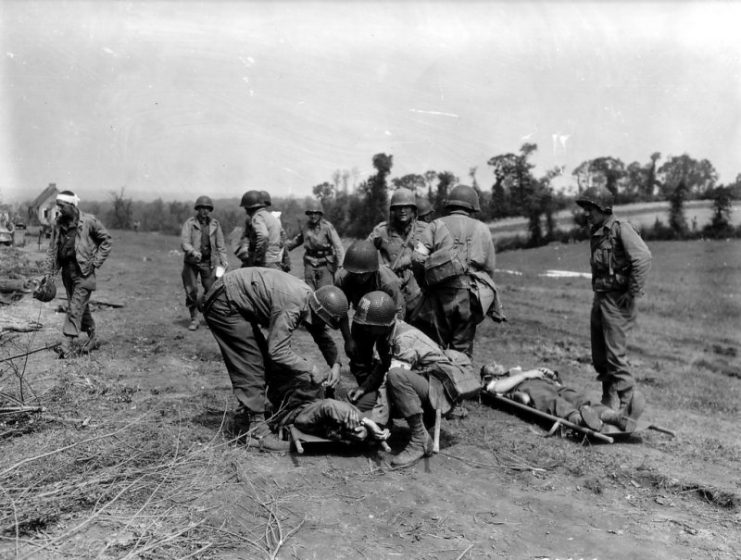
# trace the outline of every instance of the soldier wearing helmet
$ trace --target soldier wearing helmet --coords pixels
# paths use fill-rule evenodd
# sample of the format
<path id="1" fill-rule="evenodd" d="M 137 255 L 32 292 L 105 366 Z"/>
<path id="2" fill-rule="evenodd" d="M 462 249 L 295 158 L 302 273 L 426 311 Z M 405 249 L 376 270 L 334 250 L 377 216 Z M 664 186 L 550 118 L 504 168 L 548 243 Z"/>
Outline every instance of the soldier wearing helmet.
<path id="1" fill-rule="evenodd" d="M 631 224 L 615 217 L 612 212 L 613 195 L 605 188 L 590 187 L 577 197 L 576 204 L 585 210 L 590 231 L 590 261 L 594 295 L 590 321 L 592 361 L 603 390 L 602 403 L 613 408 L 622 410 L 629 404 L 634 392 L 635 381 L 627 361 L 627 337 L 636 319 L 637 313 L 635 299 L 642 295 L 652 260 L 651 252 Z"/>
<path id="2" fill-rule="evenodd" d="M 434 219 L 434 211 L 433 207 L 428 198 L 423 196 L 424 197 L 417 197 L 417 219 L 424 222 L 429 223 Z"/>
<path id="3" fill-rule="evenodd" d="M 254 266 L 281 269 L 282 255 L 281 225 L 278 219 L 267 210 L 266 198 L 271 199 L 266 191 L 249 190 L 242 196 L 241 204 L 247 215 L 243 233 L 235 253 L 241 261 L 243 266 Z"/>
<path id="4" fill-rule="evenodd" d="M 270 428 L 266 423 L 266 411 L 270 404 L 278 410 L 287 386 L 300 382 L 311 388 L 323 384 L 332 388 L 339 381 L 340 367 L 337 349 L 327 327 L 336 329 L 346 317 L 348 305 L 344 292 L 333 286 L 325 286 L 314 292 L 301 280 L 279 270 L 254 267 L 247 267 L 228 272 L 214 284 L 203 300 L 203 313 L 212 333 L 220 348 L 238 404 L 234 425 L 235 436 L 250 433 L 253 442 L 270 449 L 284 449 L 283 445 L 270 433 Z M 295 351 L 291 341 L 294 331 L 301 326 L 307 329 L 322 353 L 330 370 L 327 375 Z"/>
<path id="5" fill-rule="evenodd" d="M 288 241 L 286 232 L 282 225 L 281 216 L 281 211 L 269 210 L 270 214 L 279 222 L 280 226 L 280 269 L 286 272 L 290 272 L 291 268 L 291 264 L 289 251 L 286 247 L 287 241 Z M 270 193 L 262 189 L 260 193 L 262 197 L 266 208 L 272 207 L 272 199 Z"/>
<path id="6" fill-rule="evenodd" d="M 374 342 L 379 358 L 368 375 L 358 378 L 359 387 L 350 391 L 347 397 L 363 411 L 372 407 L 371 419 L 380 424 L 388 423 L 389 415 L 406 419 L 411 431 L 411 439 L 404 449 L 391 460 L 392 467 L 405 467 L 432 453 L 432 440 L 426 429 L 424 420 L 432 421 L 436 410 L 446 415 L 464 397 L 476 394 L 479 388 L 479 381 L 473 372 L 471 361 L 465 354 L 452 350 L 443 351 L 439 345 L 419 330 L 396 317 L 393 300 L 385 292 L 375 291 L 363 296 L 358 303 L 353 322 L 354 335 Z M 385 405 L 385 394 L 389 405 Z"/>
<path id="7" fill-rule="evenodd" d="M 424 287 L 425 297 L 414 324 L 444 348 L 451 348 L 472 356 L 476 325 L 488 315 L 497 321 L 504 320 L 499 303 L 497 289 L 493 280 L 495 261 L 495 251 L 489 228 L 472 215 L 480 209 L 478 195 L 472 187 L 458 184 L 450 192 L 445 204 L 445 215 L 431 222 L 413 254 L 414 269 L 419 283 Z"/>
<path id="8" fill-rule="evenodd" d="M 297 236 L 287 242 L 286 247 L 288 252 L 303 244 L 305 251 L 303 259 L 304 269 L 304 278 L 307 284 L 315 289 L 325 285 L 330 285 L 334 283 L 334 278 L 337 268 L 344 258 L 344 248 L 340 238 L 332 224 L 323 218 L 323 210 L 321 202 L 312 198 L 305 207 L 306 222 Z"/>
<path id="9" fill-rule="evenodd" d="M 414 192 L 405 188 L 398 188 L 392 195 L 390 203 L 389 220 L 380 223 L 373 229 L 368 238 L 377 248 L 383 263 L 389 267 L 399 277 L 406 306 L 406 319 L 412 321 L 422 299 L 422 292 L 412 272 L 412 254 L 416 245 L 420 240 L 428 224 L 417 220 L 417 200 Z"/>
<path id="10" fill-rule="evenodd" d="M 228 269 L 228 262 L 223 233 L 219 222 L 210 216 L 213 209 L 213 201 L 207 196 L 199 196 L 196 201 L 194 207 L 196 215 L 187 219 L 181 229 L 181 247 L 184 253 L 184 262 L 181 276 L 186 296 L 186 305 L 189 311 L 191 321 L 188 328 L 192 331 L 197 329 L 199 325 L 197 304 L 199 297 L 198 279 L 200 278 L 204 293 L 210 289 L 216 278 L 217 266 L 224 270 Z"/>
<path id="11" fill-rule="evenodd" d="M 359 240 L 350 245 L 345 255 L 342 269 L 338 271 L 335 280 L 335 285 L 343 291 L 352 307 L 356 307 L 362 296 L 372 291 L 380 290 L 386 292 L 394 301 L 397 314 L 400 319 L 404 317 L 406 308 L 399 278 L 385 265 L 380 265 L 378 253 L 373 243 L 367 240 Z M 353 373 L 368 368 L 372 360 L 372 344 L 368 345 L 365 341 L 352 335 L 349 322 L 345 322 L 340 328 L 345 344 L 345 349 L 350 361 L 350 367 Z"/>

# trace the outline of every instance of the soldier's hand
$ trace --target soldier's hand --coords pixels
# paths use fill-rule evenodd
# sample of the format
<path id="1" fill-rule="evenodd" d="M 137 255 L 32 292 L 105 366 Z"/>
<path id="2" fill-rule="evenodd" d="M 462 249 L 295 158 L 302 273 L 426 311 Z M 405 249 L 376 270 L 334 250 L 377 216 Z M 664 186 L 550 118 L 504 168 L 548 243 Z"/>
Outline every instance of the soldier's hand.
<path id="1" fill-rule="evenodd" d="M 347 395 L 350 402 L 354 403 L 358 401 L 365 393 L 362 388 L 358 387 L 357 388 L 350 390 Z"/>
<path id="2" fill-rule="evenodd" d="M 336 386 L 340 379 L 340 363 L 335 363 L 330 370 L 330 374 L 324 382 L 324 385 L 328 387 L 332 387 L 332 388 Z"/>
<path id="3" fill-rule="evenodd" d="M 191 255 L 192 257 L 196 262 L 200 262 L 202 257 L 202 254 L 198 251 L 192 251 Z"/>

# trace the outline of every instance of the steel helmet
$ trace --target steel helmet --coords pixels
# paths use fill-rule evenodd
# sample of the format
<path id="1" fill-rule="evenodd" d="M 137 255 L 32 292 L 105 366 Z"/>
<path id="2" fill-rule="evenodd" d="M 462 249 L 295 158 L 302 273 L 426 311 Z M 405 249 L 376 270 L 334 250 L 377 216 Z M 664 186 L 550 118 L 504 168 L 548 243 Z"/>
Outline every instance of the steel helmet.
<path id="1" fill-rule="evenodd" d="M 325 285 L 313 292 L 309 300 L 309 305 L 314 314 L 320 318 L 333 329 L 337 329 L 341 321 L 347 314 L 349 307 L 348 301 L 343 291 L 338 287 L 331 285 Z"/>
<path id="2" fill-rule="evenodd" d="M 56 286 L 53 280 L 48 277 L 44 277 L 38 287 L 34 291 L 32 296 L 42 302 L 49 302 L 53 300 L 56 296 Z"/>
<path id="3" fill-rule="evenodd" d="M 483 384 L 486 384 L 490 381 L 495 378 L 507 376 L 509 374 L 509 370 L 506 370 L 502 365 L 495 361 L 490 362 L 481 367 L 480 374 L 481 380 Z"/>
<path id="4" fill-rule="evenodd" d="M 589 207 L 594 207 L 606 214 L 611 214 L 613 209 L 614 197 L 610 191 L 603 187 L 590 187 L 577 197 L 576 204 L 588 211 Z"/>
<path id="5" fill-rule="evenodd" d="M 451 190 L 445 203 L 445 208 L 456 207 L 462 208 L 474 212 L 480 212 L 479 198 L 477 192 L 472 187 L 465 185 L 457 185 Z"/>
<path id="6" fill-rule="evenodd" d="M 372 241 L 366 240 L 360 240 L 352 243 L 352 245 L 348 248 L 343 261 L 343 268 L 349 272 L 354 273 L 376 272 L 379 268 L 378 252 Z"/>
<path id="7" fill-rule="evenodd" d="M 196 210 L 201 207 L 207 208 L 212 211 L 214 208 L 213 203 L 210 197 L 203 195 L 205 196 L 199 196 L 196 201 L 194 207 Z"/>
<path id="8" fill-rule="evenodd" d="M 323 214 L 323 208 L 320 200 L 314 199 L 310 199 L 308 203 L 305 206 L 305 213 L 307 214 L 311 212 L 318 212 Z"/>
<path id="9" fill-rule="evenodd" d="M 406 206 L 411 206 L 417 209 L 417 201 L 414 192 L 406 188 L 399 188 L 393 192 L 390 202 L 390 208 Z"/>
<path id="10" fill-rule="evenodd" d="M 242 198 L 240 206 L 245 208 L 250 209 L 260 208 L 265 206 L 265 202 L 263 196 L 260 191 L 254 190 L 249 191 L 245 192 Z"/>
<path id="11" fill-rule="evenodd" d="M 428 215 L 433 212 L 433 208 L 429 200 L 425 197 L 418 197 L 416 201 L 418 212 L 418 217 L 421 218 Z"/>
<path id="12" fill-rule="evenodd" d="M 386 292 L 380 291 L 373 291 L 364 295 L 359 301 L 353 318 L 353 322 L 360 325 L 371 326 L 378 326 L 387 327 L 392 325 L 395 319 L 397 310 L 393 300 Z"/>
<path id="13" fill-rule="evenodd" d="M 270 207 L 272 205 L 272 201 L 271 196 L 268 191 L 263 190 L 259 192 L 261 193 L 260 194 L 266 207 Z"/>

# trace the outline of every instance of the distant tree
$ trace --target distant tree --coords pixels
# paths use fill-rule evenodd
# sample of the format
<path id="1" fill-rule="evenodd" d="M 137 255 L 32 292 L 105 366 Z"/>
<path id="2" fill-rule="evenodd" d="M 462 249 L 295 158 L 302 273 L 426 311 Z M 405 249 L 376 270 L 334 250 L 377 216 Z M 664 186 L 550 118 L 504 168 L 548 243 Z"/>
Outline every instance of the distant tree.
<path id="1" fill-rule="evenodd" d="M 426 180 L 423 175 L 415 174 L 408 174 L 398 178 L 392 179 L 391 183 L 396 188 L 406 188 L 411 190 L 416 193 L 418 190 L 422 192 L 426 185 Z"/>
<path id="2" fill-rule="evenodd" d="M 686 201 L 688 190 L 684 182 L 682 180 L 670 194 L 669 199 L 670 206 L 669 209 L 669 227 L 679 239 L 686 237 L 688 231 L 687 222 L 684 210 L 684 205 Z"/>
<path id="3" fill-rule="evenodd" d="M 323 183 L 316 185 L 312 188 L 312 192 L 315 197 L 324 203 L 326 203 L 331 200 L 335 196 L 336 188 L 334 184 L 325 181 Z"/>
<path id="4" fill-rule="evenodd" d="M 132 218 L 133 214 L 132 207 L 133 201 L 125 196 L 125 189 L 123 186 L 119 192 L 113 191 L 109 193 L 112 199 L 113 206 L 108 217 L 108 222 L 113 229 L 130 229 L 132 225 Z"/>
<path id="5" fill-rule="evenodd" d="M 681 183 L 686 191 L 683 196 L 699 198 L 710 192 L 714 187 L 718 177 L 717 173 L 713 166 L 707 159 L 695 160 L 686 154 L 668 159 L 658 170 L 658 175 L 662 178 L 661 183 L 662 196 L 666 199 L 671 200 L 673 193 Z"/>
<path id="6" fill-rule="evenodd" d="M 457 181 L 457 177 L 452 172 L 446 171 L 442 171 L 437 174 L 437 178 L 438 180 L 433 204 L 438 214 L 438 215 L 442 214 L 448 195 L 449 190 L 454 186 Z"/>
<path id="7" fill-rule="evenodd" d="M 580 194 L 584 190 L 590 186 L 591 174 L 590 170 L 591 160 L 586 160 L 580 164 L 573 170 L 572 175 L 576 177 L 577 181 L 577 193 Z"/>
<path id="8" fill-rule="evenodd" d="M 537 149 L 537 144 L 526 143 L 521 146 L 519 154 L 508 153 L 490 158 L 486 164 L 492 167 L 495 178 L 495 182 L 492 188 L 492 213 L 494 217 L 502 217 L 512 215 L 526 215 L 528 211 L 528 199 L 535 188 L 537 182 L 532 173 L 534 166 L 528 159 Z"/>
<path id="9" fill-rule="evenodd" d="M 620 159 L 609 156 L 603 156 L 591 160 L 589 167 L 591 173 L 599 175 L 604 178 L 604 187 L 613 194 L 617 200 L 619 198 L 618 187 L 619 180 L 625 175 L 625 168 L 624 164 Z"/>
<path id="10" fill-rule="evenodd" d="M 644 185 L 644 196 L 646 200 L 652 200 L 657 186 L 660 186 L 657 177 L 657 162 L 661 157 L 661 152 L 653 152 L 650 157 L 650 162 L 648 166 L 646 181 Z"/>
<path id="11" fill-rule="evenodd" d="M 376 224 L 386 218 L 388 203 L 388 189 L 387 178 L 393 165 L 393 156 L 382 153 L 373 155 L 372 162 L 376 172 L 357 188 L 362 200 L 359 204 L 351 203 L 348 210 L 351 223 L 348 233 L 355 237 L 365 237 Z"/>
<path id="12" fill-rule="evenodd" d="M 731 223 L 732 203 L 731 188 L 722 186 L 714 189 L 711 195 L 713 202 L 713 216 L 711 222 L 704 228 L 703 233 L 707 236 L 716 238 L 733 236 L 733 227 Z"/>

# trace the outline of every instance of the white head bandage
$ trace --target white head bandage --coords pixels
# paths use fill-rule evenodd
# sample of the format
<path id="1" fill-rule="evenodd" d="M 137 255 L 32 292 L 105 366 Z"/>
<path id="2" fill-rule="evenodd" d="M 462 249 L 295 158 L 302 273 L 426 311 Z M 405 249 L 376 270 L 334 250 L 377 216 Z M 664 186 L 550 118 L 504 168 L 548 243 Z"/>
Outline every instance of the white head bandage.
<path id="1" fill-rule="evenodd" d="M 61 194 L 57 194 L 56 201 L 61 202 L 67 203 L 77 207 L 80 200 L 78 196 L 73 194 L 71 195 L 65 194 L 59 193 Z"/>

